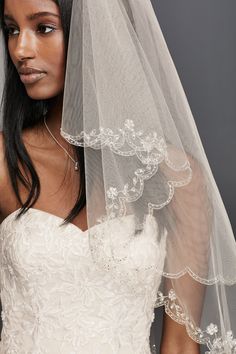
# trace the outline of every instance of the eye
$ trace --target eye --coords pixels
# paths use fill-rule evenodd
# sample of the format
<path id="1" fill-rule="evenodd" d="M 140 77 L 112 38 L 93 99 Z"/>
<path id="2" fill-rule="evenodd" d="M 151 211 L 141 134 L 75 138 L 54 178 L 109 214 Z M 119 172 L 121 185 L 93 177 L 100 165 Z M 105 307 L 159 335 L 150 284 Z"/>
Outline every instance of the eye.
<path id="1" fill-rule="evenodd" d="M 51 26 L 47 25 L 40 24 L 38 27 L 39 31 L 40 32 L 44 34 L 48 34 L 56 30 L 55 29 L 55 28 Z"/>
<path id="2" fill-rule="evenodd" d="M 14 31 L 17 30 L 13 27 L 8 26 L 4 26 L 4 30 L 5 32 L 8 36 L 12 36 L 15 35 Z"/>
<path id="3" fill-rule="evenodd" d="M 43 34 L 48 34 L 56 30 L 55 29 L 55 28 L 51 26 L 42 24 L 41 24 L 37 26 L 37 31 Z M 12 36 L 19 34 L 19 30 L 11 26 L 6 26 L 5 24 L 4 29 L 5 32 L 9 37 Z M 15 32 L 16 30 L 17 32 L 17 33 Z"/>

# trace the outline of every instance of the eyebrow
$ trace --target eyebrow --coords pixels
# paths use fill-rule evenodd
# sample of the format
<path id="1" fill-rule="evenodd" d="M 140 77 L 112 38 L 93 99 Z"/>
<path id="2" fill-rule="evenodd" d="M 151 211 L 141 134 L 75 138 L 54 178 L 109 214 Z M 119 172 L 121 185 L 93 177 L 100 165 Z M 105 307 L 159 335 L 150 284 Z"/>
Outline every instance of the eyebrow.
<path id="1" fill-rule="evenodd" d="M 60 16 L 50 12 L 45 11 L 43 12 L 39 12 L 32 14 L 27 15 L 26 18 L 31 21 L 32 21 L 41 17 L 49 16 L 53 16 L 59 18 L 60 18 Z M 14 21 L 14 19 L 11 15 L 5 14 L 4 16 L 4 20 L 10 20 Z"/>

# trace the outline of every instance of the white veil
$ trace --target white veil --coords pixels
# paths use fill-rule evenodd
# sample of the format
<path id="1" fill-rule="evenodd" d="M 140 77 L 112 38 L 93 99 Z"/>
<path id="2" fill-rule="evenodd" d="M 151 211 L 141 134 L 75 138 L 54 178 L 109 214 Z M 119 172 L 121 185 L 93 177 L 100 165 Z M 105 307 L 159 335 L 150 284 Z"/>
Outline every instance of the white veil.
<path id="1" fill-rule="evenodd" d="M 84 147 L 86 179 L 86 202 L 90 249 L 97 266 L 113 274 L 123 287 L 131 287 L 133 291 L 144 296 L 153 289 L 153 307 L 164 306 L 166 312 L 172 319 L 185 326 L 190 337 L 195 341 L 207 346 L 211 354 L 236 353 L 236 246 L 231 226 L 208 162 L 186 97 L 150 1 L 146 0 L 74 0 L 73 5 L 67 63 L 61 132 L 62 136 L 72 144 Z M 1 76 L 3 66 L 1 54 Z M 161 275 L 161 286 L 158 280 Z"/>

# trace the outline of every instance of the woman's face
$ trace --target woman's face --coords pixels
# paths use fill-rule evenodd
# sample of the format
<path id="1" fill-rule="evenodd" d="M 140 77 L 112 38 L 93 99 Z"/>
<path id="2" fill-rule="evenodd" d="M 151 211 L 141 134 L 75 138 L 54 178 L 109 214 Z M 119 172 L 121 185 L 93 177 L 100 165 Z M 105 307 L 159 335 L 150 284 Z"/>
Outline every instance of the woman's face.
<path id="1" fill-rule="evenodd" d="M 51 98 L 57 96 L 62 92 L 64 87 L 65 67 L 65 47 L 64 38 L 59 9 L 56 3 L 52 0 L 5 0 L 4 9 L 4 20 L 8 34 L 8 48 L 10 56 L 17 70 L 29 96 L 33 99 L 40 100 Z"/>

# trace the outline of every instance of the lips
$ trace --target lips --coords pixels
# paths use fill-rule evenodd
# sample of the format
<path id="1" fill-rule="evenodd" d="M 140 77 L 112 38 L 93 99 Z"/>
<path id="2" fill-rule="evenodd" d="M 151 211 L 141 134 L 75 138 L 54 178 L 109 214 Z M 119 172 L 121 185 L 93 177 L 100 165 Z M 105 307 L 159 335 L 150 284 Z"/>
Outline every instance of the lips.
<path id="1" fill-rule="evenodd" d="M 33 68 L 29 67 L 23 67 L 18 70 L 21 80 L 24 84 L 31 84 L 36 82 L 46 76 L 46 73 L 38 69 Z"/>

